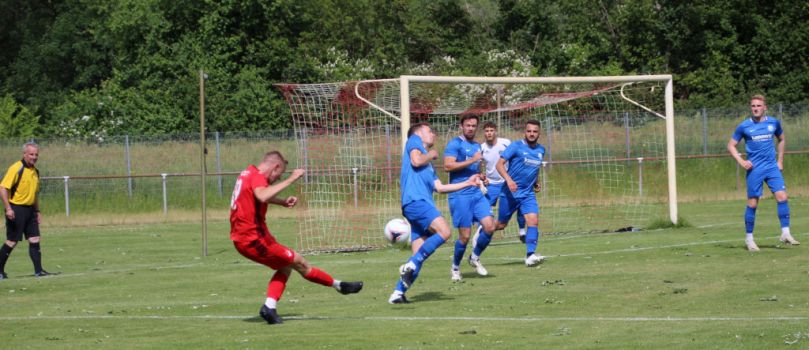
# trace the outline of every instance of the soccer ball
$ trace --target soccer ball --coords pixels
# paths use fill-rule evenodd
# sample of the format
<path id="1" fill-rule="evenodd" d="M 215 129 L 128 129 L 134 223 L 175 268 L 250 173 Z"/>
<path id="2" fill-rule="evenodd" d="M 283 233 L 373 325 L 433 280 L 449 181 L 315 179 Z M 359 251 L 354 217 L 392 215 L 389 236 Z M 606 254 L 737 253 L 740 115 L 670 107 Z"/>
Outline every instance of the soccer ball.
<path id="1" fill-rule="evenodd" d="M 409 223 L 403 219 L 396 218 L 391 220 L 385 225 L 384 232 L 385 239 L 392 244 L 406 244 L 409 240 L 411 232 L 411 227 Z"/>

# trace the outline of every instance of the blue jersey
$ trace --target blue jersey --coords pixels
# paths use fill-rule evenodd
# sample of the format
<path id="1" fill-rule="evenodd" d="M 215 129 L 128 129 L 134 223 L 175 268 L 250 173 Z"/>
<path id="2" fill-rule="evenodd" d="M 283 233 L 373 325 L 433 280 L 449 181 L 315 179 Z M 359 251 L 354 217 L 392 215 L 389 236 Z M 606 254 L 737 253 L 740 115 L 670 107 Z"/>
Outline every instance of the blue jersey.
<path id="1" fill-rule="evenodd" d="M 501 158 L 506 160 L 509 165 L 508 170 L 508 174 L 517 185 L 518 191 L 512 195 L 516 198 L 522 198 L 534 195 L 533 190 L 533 186 L 535 182 L 545 154 L 545 149 L 542 145 L 537 143 L 534 148 L 530 147 L 524 139 L 511 143 L 501 155 Z"/>
<path id="2" fill-rule="evenodd" d="M 449 141 L 444 152 L 444 157 L 454 157 L 459 162 L 463 162 L 473 157 L 475 153 L 481 151 L 481 145 L 474 141 L 467 141 L 464 137 L 458 136 Z M 449 172 L 449 182 L 452 184 L 465 182 L 472 176 L 479 173 L 480 161 L 477 161 L 463 168 Z M 449 194 L 449 198 L 461 196 L 481 194 L 479 188 L 471 186 Z"/>
<path id="3" fill-rule="evenodd" d="M 777 167 L 776 152 L 774 145 L 774 138 L 781 136 L 783 132 L 780 121 L 770 116 L 765 116 L 758 122 L 754 122 L 751 117 L 739 124 L 731 137 L 736 141 L 745 140 L 745 150 L 747 154 L 747 159 L 752 162 L 754 168 L 764 169 L 763 168 Z"/>
<path id="4" fill-rule="evenodd" d="M 426 201 L 434 206 L 432 194 L 435 189 L 435 185 L 434 181 L 438 178 L 431 163 L 419 167 L 415 167 L 411 164 L 410 153 L 414 149 L 419 150 L 423 155 L 429 152 L 424 148 L 422 139 L 417 135 L 411 135 L 407 141 L 402 159 L 402 163 L 400 176 L 401 192 L 401 203 L 403 207 L 408 204 L 415 201 L 422 200 Z"/>

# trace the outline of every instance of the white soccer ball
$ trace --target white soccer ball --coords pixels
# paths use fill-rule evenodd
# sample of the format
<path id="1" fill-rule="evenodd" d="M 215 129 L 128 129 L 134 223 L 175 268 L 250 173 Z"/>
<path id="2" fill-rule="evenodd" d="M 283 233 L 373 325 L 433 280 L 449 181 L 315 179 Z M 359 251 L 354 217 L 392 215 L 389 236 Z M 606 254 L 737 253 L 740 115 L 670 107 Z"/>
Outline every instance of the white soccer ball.
<path id="1" fill-rule="evenodd" d="M 409 223 L 403 219 L 397 218 L 391 220 L 385 225 L 384 232 L 385 239 L 392 244 L 406 244 L 409 240 L 411 232 L 411 227 Z"/>

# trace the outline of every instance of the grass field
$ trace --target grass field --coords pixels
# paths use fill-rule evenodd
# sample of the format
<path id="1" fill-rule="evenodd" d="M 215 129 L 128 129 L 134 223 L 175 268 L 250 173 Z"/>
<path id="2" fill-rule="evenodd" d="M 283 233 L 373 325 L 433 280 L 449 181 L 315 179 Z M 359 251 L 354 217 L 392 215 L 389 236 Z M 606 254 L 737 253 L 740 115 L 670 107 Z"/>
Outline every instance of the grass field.
<path id="1" fill-rule="evenodd" d="M 6 268 L 11 278 L 0 283 L 0 348 L 7 349 L 201 349 L 433 349 L 483 348 L 496 349 L 604 348 L 621 349 L 676 348 L 701 349 L 776 349 L 809 348 L 809 210 L 805 198 L 792 198 L 791 203 L 793 235 L 806 245 L 784 246 L 777 240 L 778 224 L 772 199 L 761 204 L 756 233 L 761 252 L 751 254 L 743 249 L 742 201 L 681 204 L 681 214 L 693 227 L 627 233 L 551 236 L 541 238 L 540 251 L 551 258 L 538 268 L 526 268 L 522 262 L 524 247 L 515 241 L 498 241 L 482 256 L 491 276 L 478 278 L 465 264 L 463 284 L 449 280 L 450 244 L 445 244 L 426 264 L 419 279 L 408 294 L 413 304 L 389 305 L 386 301 L 398 276 L 396 270 L 409 253 L 395 248 L 362 253 L 308 256 L 310 261 L 340 279 L 365 281 L 365 288 L 360 294 L 346 296 L 293 275 L 278 310 L 287 323 L 270 327 L 257 316 L 271 271 L 238 256 L 228 239 L 228 223 L 220 218 L 209 223 L 209 257 L 200 257 L 199 223 L 161 223 L 121 226 L 92 225 L 63 227 L 52 224 L 44 228 L 43 257 L 46 269 L 62 272 L 58 276 L 34 279 L 25 242 L 15 250 Z M 294 242 L 292 215 L 285 218 L 270 218 L 270 227 L 282 242 Z"/>

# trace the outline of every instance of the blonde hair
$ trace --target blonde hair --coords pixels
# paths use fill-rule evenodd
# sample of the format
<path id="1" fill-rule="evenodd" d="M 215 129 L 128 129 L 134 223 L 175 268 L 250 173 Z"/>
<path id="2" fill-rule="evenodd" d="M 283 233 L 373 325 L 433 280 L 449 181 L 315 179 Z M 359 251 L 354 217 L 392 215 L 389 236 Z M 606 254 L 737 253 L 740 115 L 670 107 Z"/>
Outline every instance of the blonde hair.
<path id="1" fill-rule="evenodd" d="M 751 101 L 754 100 L 761 100 L 765 105 L 766 103 L 766 99 L 764 95 L 760 94 L 756 94 L 751 97 Z"/>

